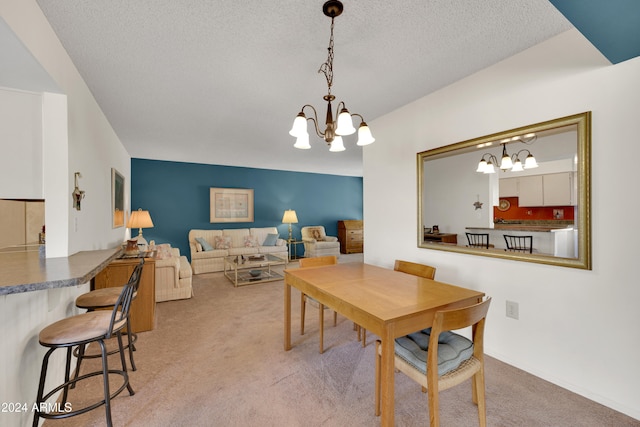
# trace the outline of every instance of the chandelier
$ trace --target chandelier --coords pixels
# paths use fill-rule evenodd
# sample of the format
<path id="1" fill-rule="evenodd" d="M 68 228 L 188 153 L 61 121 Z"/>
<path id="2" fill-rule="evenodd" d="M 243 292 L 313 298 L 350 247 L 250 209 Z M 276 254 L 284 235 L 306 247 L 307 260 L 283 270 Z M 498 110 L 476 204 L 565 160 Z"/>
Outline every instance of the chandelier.
<path id="1" fill-rule="evenodd" d="M 537 134 L 532 133 L 521 136 L 517 136 L 499 141 L 502 145 L 502 154 L 499 168 L 504 171 L 520 172 L 526 169 L 530 169 L 538 167 L 537 161 L 531 152 L 527 149 L 522 149 L 510 156 L 506 150 L 506 144 L 512 142 L 521 142 L 525 144 L 532 144 L 537 138 Z M 497 157 L 490 153 L 483 154 L 476 170 L 479 173 L 491 174 L 496 172 L 495 167 L 498 163 Z M 524 165 L 520 159 L 520 155 L 525 152 L 527 153 Z"/>
<path id="2" fill-rule="evenodd" d="M 310 149 L 309 136 L 307 129 L 307 120 L 312 121 L 317 135 L 325 140 L 332 152 L 344 151 L 345 149 L 342 137 L 357 132 L 353 125 L 352 117 L 356 116 L 361 120 L 358 129 L 358 138 L 357 145 L 362 146 L 370 144 L 375 141 L 368 126 L 360 114 L 352 113 L 348 111 L 344 102 L 340 101 L 337 107 L 338 114 L 337 121 L 334 121 L 331 102 L 335 100 L 335 96 L 331 92 L 333 81 L 334 33 L 334 19 L 342 13 L 343 5 L 339 0 L 329 0 L 323 6 L 323 11 L 325 15 L 331 18 L 331 29 L 327 60 L 321 66 L 318 72 L 325 75 L 328 87 L 327 94 L 323 98 L 327 103 L 325 130 L 321 131 L 318 124 L 317 110 L 311 105 L 305 104 L 295 119 L 289 134 L 296 137 L 295 148 L 304 149 Z M 306 117 L 305 112 L 306 107 L 313 113 L 313 117 Z"/>

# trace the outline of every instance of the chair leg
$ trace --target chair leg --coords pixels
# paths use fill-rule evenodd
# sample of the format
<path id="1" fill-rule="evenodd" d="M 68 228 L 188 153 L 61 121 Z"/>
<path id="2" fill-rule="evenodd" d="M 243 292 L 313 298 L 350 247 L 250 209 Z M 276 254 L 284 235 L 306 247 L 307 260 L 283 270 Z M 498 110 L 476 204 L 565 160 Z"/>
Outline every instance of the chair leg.
<path id="1" fill-rule="evenodd" d="M 86 344 L 80 344 L 78 347 L 78 353 L 75 372 L 74 375 L 74 380 L 78 380 L 77 379 L 79 375 L 81 364 L 84 357 Z M 75 382 L 71 385 L 71 389 L 75 388 L 76 384 L 76 382 Z"/>
<path id="2" fill-rule="evenodd" d="M 333 316 L 334 323 L 334 327 L 338 326 L 337 325 L 337 313 L 338 312 L 334 311 Z"/>
<path id="3" fill-rule="evenodd" d="M 473 376 L 472 383 L 474 387 L 474 393 L 473 393 L 476 397 L 478 407 L 478 411 L 479 423 L 481 427 L 486 427 L 486 416 L 485 393 L 485 389 L 484 372 L 483 367 Z"/>
<path id="4" fill-rule="evenodd" d="M 380 417 L 381 411 L 380 412 L 381 401 L 380 397 L 381 392 L 380 388 L 381 386 L 380 381 L 381 383 L 381 363 L 379 351 L 380 351 L 380 346 L 381 342 L 378 340 L 376 340 L 375 347 L 375 415 Z"/>
<path id="5" fill-rule="evenodd" d="M 67 352 L 65 368 L 65 375 L 64 380 L 66 385 L 67 384 L 64 388 L 62 399 L 62 405 L 66 404 L 68 395 L 69 385 L 70 374 L 70 370 L 72 351 L 72 347 L 67 347 Z"/>
<path id="6" fill-rule="evenodd" d="M 101 352 L 103 373 L 103 383 L 105 400 L 105 404 L 106 422 L 108 427 L 112 427 L 111 408 L 110 396 L 109 383 L 109 374 L 107 358 L 107 353 L 106 346 L 103 340 L 99 340 L 98 342 L 101 348 Z"/>
<path id="7" fill-rule="evenodd" d="M 301 330 L 300 335 L 304 335 L 305 312 L 306 298 L 305 294 L 301 293 Z"/>
<path id="8" fill-rule="evenodd" d="M 127 370 L 124 353 L 124 349 L 122 339 L 121 333 L 117 331 L 117 338 L 119 346 L 120 352 L 120 357 L 123 371 L 125 376 L 125 380 L 127 383 L 127 388 L 130 394 L 130 396 L 135 394 L 135 392 L 130 384 L 128 376 Z M 131 344 L 128 345 L 131 346 Z M 130 351 L 130 346 L 129 349 Z"/>
<path id="9" fill-rule="evenodd" d="M 35 403 L 36 408 L 34 412 L 33 427 L 38 427 L 39 421 L 40 407 L 40 403 L 43 402 L 44 390 L 46 375 L 48 367 L 48 361 L 50 356 L 55 349 L 56 348 L 50 348 L 46 353 L 43 359 L 40 378 L 37 395 Z"/>
<path id="10" fill-rule="evenodd" d="M 362 346 L 363 348 L 366 347 L 366 329 L 361 327 L 362 333 Z"/>
<path id="11" fill-rule="evenodd" d="M 129 356 L 132 369 L 132 371 L 136 371 L 137 369 L 134 361 L 133 352 L 135 350 L 132 335 L 130 321 L 129 317 L 127 317 L 127 328 L 128 346 Z"/>
<path id="12" fill-rule="evenodd" d="M 324 323 L 324 305 L 319 303 L 318 305 L 319 307 L 319 351 L 321 355 L 323 352 L 323 337 L 324 327 L 323 329 Z"/>
<path id="13" fill-rule="evenodd" d="M 430 422 L 430 427 L 439 427 L 439 392 L 436 378 L 435 383 L 430 382 L 428 377 L 427 381 L 428 385 L 427 390 L 429 406 Z"/>

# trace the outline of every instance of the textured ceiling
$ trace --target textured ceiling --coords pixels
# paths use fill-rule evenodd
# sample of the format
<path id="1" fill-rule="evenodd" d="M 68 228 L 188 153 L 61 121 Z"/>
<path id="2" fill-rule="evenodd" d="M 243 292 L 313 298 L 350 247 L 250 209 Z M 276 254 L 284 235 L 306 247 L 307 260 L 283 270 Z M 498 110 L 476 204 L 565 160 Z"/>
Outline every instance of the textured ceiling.
<path id="1" fill-rule="evenodd" d="M 311 134 L 311 150 L 293 149 L 294 139 L 287 134 L 293 120 L 303 104 L 314 104 L 323 122 L 326 82 L 318 67 L 326 60 L 330 21 L 322 12 L 323 0 L 295 1 L 98 0 L 36 0 L 113 127 L 132 157 L 360 176 L 362 172 L 362 148 L 355 146 L 355 136 L 344 138 L 347 151 L 331 154 L 323 141 Z M 344 13 L 335 20 L 334 92 L 337 101 L 344 101 L 352 113 L 359 113 L 369 122 L 399 107 L 573 27 L 547 0 L 346 0 Z M 394 141 L 375 141 L 387 145 Z"/>

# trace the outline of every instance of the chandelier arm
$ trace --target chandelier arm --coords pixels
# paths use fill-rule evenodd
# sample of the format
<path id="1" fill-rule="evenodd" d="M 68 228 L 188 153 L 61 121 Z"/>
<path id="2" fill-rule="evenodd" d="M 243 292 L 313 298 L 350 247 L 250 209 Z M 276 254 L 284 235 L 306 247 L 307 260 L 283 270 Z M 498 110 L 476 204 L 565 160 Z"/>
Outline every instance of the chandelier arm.
<path id="1" fill-rule="evenodd" d="M 350 113 L 352 117 L 355 116 L 359 117 L 361 122 L 362 123 L 366 122 L 365 121 L 362 115 L 361 115 L 357 113 Z"/>
<path id="2" fill-rule="evenodd" d="M 324 138 L 324 133 L 320 131 L 318 124 L 317 112 L 315 108 L 311 105 L 307 104 L 302 107 L 301 111 L 303 112 L 306 107 L 310 107 L 313 112 L 313 117 L 306 117 L 307 121 L 309 121 L 313 122 L 314 126 L 314 128 L 318 137 L 323 138 Z"/>

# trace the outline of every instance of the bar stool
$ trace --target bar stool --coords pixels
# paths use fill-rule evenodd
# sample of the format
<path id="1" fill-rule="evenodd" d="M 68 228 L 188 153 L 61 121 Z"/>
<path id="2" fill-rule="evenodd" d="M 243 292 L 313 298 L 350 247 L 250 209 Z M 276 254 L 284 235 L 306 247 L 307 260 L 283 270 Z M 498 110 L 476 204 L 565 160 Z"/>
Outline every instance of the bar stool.
<path id="1" fill-rule="evenodd" d="M 40 344 L 50 349 L 44 355 L 37 396 L 35 403 L 33 426 L 37 427 L 40 417 L 47 419 L 62 419 L 85 413 L 100 406 L 105 405 L 107 426 L 112 426 L 111 411 L 111 400 L 121 393 L 124 389 L 128 389 L 130 395 L 136 394 L 129 382 L 122 340 L 121 330 L 126 326 L 134 290 L 134 283 L 128 283 L 123 288 L 112 310 L 98 310 L 70 317 L 56 322 L 44 328 L 39 335 Z M 104 399 L 86 407 L 66 412 L 69 387 L 80 381 L 98 375 L 103 375 Z M 101 350 L 102 370 L 89 373 L 70 380 L 70 369 L 73 346 L 83 346 L 94 342 L 99 343 Z M 44 390 L 49 358 L 54 351 L 60 348 L 67 348 L 64 383 L 54 388 L 45 395 Z M 108 364 L 108 358 L 105 341 L 113 336 L 117 337 L 122 368 L 121 370 L 109 369 Z M 123 385 L 111 395 L 109 384 L 109 374 L 121 375 L 123 379 Z M 47 408 L 46 400 L 63 389 L 62 402 L 49 412 Z"/>
<path id="2" fill-rule="evenodd" d="M 81 295 L 76 299 L 75 303 L 78 308 L 86 309 L 90 312 L 100 309 L 111 308 L 115 305 L 124 286 L 119 287 L 113 287 L 94 290 Z M 134 344 L 137 339 L 137 335 L 131 331 L 130 316 L 127 316 L 126 324 L 128 343 L 124 346 L 128 351 L 132 370 L 136 371 L 133 355 L 135 348 Z M 144 262 L 144 257 L 134 269 L 127 283 L 133 285 L 133 292 L 132 301 L 136 299 Z M 85 345 L 80 345 L 74 349 L 74 354 L 77 358 L 76 370 L 74 378 L 78 377 L 83 359 L 88 359 L 101 357 L 101 354 L 85 354 Z M 116 349 L 107 353 L 108 356 L 114 354 L 120 350 Z M 76 388 L 74 383 L 71 388 Z"/>

